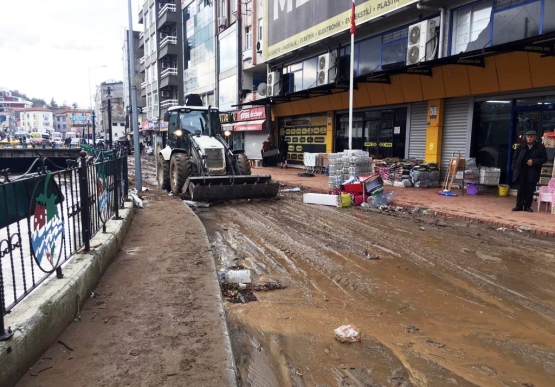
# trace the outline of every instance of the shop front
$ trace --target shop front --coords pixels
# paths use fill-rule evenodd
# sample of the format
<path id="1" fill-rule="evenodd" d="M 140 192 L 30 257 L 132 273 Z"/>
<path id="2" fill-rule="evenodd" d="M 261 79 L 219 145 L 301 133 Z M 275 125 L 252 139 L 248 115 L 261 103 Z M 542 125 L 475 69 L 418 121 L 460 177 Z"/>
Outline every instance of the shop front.
<path id="1" fill-rule="evenodd" d="M 471 154 L 475 157 L 479 165 L 499 168 L 501 172 L 500 182 L 511 183 L 511 175 L 510 171 L 513 151 L 524 138 L 524 132 L 532 130 L 537 132 L 539 142 L 544 133 L 555 131 L 555 90 L 542 95 L 530 96 L 494 96 L 486 98 L 477 98 L 474 104 L 474 112 Z"/>
<path id="2" fill-rule="evenodd" d="M 303 164 L 304 153 L 330 153 L 332 144 L 331 117 L 326 114 L 322 115 L 312 115 L 283 118 L 278 121 L 278 133 L 280 137 L 284 135 L 289 145 L 288 160 L 293 164 Z"/>
<path id="3" fill-rule="evenodd" d="M 261 152 L 262 143 L 268 136 L 269 132 L 266 128 L 266 111 L 265 107 L 255 107 L 250 109 L 245 109 L 234 112 L 221 114 L 220 119 L 228 143 L 233 150 L 244 150 L 249 159 L 261 159 Z"/>
<path id="4" fill-rule="evenodd" d="M 407 128 L 407 107 L 399 107 L 395 108 L 387 108 L 353 112 L 352 139 L 352 149 L 366 150 L 372 158 L 377 159 L 396 157 L 401 158 L 405 158 L 405 151 Z M 349 147 L 349 117 L 348 113 L 341 113 L 336 115 L 336 123 L 335 152 L 341 152 Z"/>

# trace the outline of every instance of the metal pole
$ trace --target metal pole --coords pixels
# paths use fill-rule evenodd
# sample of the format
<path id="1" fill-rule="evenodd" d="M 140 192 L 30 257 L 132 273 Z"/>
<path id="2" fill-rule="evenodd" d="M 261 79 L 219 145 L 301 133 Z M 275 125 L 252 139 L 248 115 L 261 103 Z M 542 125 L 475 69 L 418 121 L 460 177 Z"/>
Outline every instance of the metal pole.
<path id="1" fill-rule="evenodd" d="M 86 152 L 81 150 L 80 155 L 79 182 L 80 195 L 81 207 L 81 218 L 82 236 L 84 243 L 85 251 L 89 252 L 90 248 L 90 206 L 88 192 L 88 178 L 87 173 Z"/>
<path id="2" fill-rule="evenodd" d="M 109 149 L 112 149 L 113 145 L 112 132 L 112 127 L 111 106 L 111 88 L 107 86 L 107 97 L 106 95 L 107 101 L 107 107 L 108 131 L 109 145 Z"/>
<path id="3" fill-rule="evenodd" d="M 128 0 L 128 6 L 129 24 L 128 33 L 129 61 L 131 69 L 132 80 L 130 77 L 130 81 L 132 92 L 132 118 L 131 123 L 133 131 L 134 150 L 135 180 L 136 188 L 138 191 L 142 191 L 142 184 L 141 161 L 140 157 L 139 134 L 138 121 L 137 106 L 138 108 L 137 99 L 137 91 L 135 79 L 135 60 L 134 45 L 133 32 L 131 0 Z"/>
<path id="4" fill-rule="evenodd" d="M 91 117 L 92 121 L 92 129 L 93 143 L 93 147 L 96 147 L 96 139 L 95 134 L 96 130 L 95 119 L 96 118 L 94 110 L 93 109 Z"/>

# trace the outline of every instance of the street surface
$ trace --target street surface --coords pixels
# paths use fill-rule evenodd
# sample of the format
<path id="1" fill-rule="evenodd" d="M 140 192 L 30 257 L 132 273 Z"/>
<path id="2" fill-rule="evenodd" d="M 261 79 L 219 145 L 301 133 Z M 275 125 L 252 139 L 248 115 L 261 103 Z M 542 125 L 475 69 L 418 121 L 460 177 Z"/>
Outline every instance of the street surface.
<path id="1" fill-rule="evenodd" d="M 286 193 L 277 201 L 234 203 L 197 211 L 206 227 L 219 265 L 251 268 L 255 274 L 256 284 L 275 283 L 286 285 L 287 289 L 254 293 L 259 302 L 226 303 L 236 359 L 244 386 L 484 386 L 545 386 L 555 386 L 555 251 L 552 238 L 542 239 L 530 235 L 469 222 L 455 221 L 430 215 L 392 212 L 384 213 L 362 208 L 343 209 L 302 204 L 302 194 Z M 345 324 L 353 324 L 361 330 L 362 342 L 347 344 L 334 341 L 334 329 Z"/>
<path id="2" fill-rule="evenodd" d="M 466 221 L 456 221 L 422 213 L 382 212 L 358 207 L 343 209 L 302 204 L 302 193 L 282 193 L 277 200 L 236 202 L 195 209 L 209 234 L 210 248 L 221 273 L 232 267 L 252 269 L 254 283 L 241 291 L 237 285 L 223 287 L 235 361 L 242 386 L 299 386 L 444 387 L 453 386 L 548 387 L 555 386 L 555 251 L 552 238 L 543 238 Z M 211 335 L 217 323 L 204 313 L 216 304 L 205 287 L 209 277 L 196 278 L 199 262 L 186 241 L 203 237 L 203 230 L 190 228 L 198 221 L 184 212 L 178 199 L 155 190 L 147 193 L 150 205 L 138 212 L 121 255 L 109 269 L 98 289 L 99 297 L 88 300 L 80 323 L 72 323 L 60 339 L 76 349 L 70 353 L 60 344 L 54 344 L 17 386 L 197 386 L 224 385 L 221 368 L 225 356 L 221 337 Z M 361 329 L 361 343 L 341 343 L 334 340 L 334 328 L 350 323 Z M 143 156 L 143 176 L 147 187 L 155 182 L 154 157 Z"/>

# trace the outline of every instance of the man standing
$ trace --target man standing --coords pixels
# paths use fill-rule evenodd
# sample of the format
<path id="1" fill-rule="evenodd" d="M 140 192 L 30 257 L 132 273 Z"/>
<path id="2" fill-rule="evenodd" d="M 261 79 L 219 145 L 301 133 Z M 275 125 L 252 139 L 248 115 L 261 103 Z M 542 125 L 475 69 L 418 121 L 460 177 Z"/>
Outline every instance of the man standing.
<path id="1" fill-rule="evenodd" d="M 512 162 L 513 182 L 519 181 L 516 206 L 511 211 L 522 211 L 533 212 L 531 207 L 536 186 L 539 180 L 542 166 L 547 160 L 547 153 L 544 145 L 537 142 L 537 135 L 535 131 L 526 131 L 525 136 L 526 140 L 520 144 L 515 151 Z"/>
<path id="2" fill-rule="evenodd" d="M 280 140 L 278 148 L 281 161 L 281 168 L 287 168 L 287 160 L 288 150 L 289 146 L 285 136 L 283 134 L 280 138 Z"/>
<path id="3" fill-rule="evenodd" d="M 271 144 L 270 141 L 271 137 L 269 134 L 267 138 L 262 144 L 261 151 L 262 160 L 262 164 L 264 167 L 267 166 L 267 158 L 264 157 L 264 153 L 269 151 L 270 149 Z"/>

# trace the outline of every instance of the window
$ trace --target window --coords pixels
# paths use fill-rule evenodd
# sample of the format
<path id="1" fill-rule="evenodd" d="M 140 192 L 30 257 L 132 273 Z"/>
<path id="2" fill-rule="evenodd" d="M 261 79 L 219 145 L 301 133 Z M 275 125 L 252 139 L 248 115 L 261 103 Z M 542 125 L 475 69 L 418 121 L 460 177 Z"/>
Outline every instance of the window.
<path id="1" fill-rule="evenodd" d="M 236 1 L 238 0 L 230 0 L 231 6 L 230 5 L 231 10 L 231 13 L 234 15 L 236 15 L 236 9 L 237 11 L 236 5 Z"/>
<path id="2" fill-rule="evenodd" d="M 225 17 L 227 17 L 227 0 L 222 0 L 221 3 L 221 11 L 220 16 Z"/>
<path id="3" fill-rule="evenodd" d="M 245 49 L 247 50 L 252 49 L 252 26 L 248 26 L 245 30 Z"/>
<path id="4" fill-rule="evenodd" d="M 257 23 L 258 28 L 257 37 L 257 41 L 262 41 L 263 37 L 263 19 L 261 18 L 259 19 L 258 20 L 258 25 Z"/>
<path id="5" fill-rule="evenodd" d="M 154 92 L 153 93 L 153 109 L 156 113 L 158 110 L 158 92 L 156 91 Z"/>
<path id="6" fill-rule="evenodd" d="M 378 71 L 381 67 L 381 57 L 380 53 L 381 41 L 382 41 L 381 37 L 376 37 L 359 42 L 359 53 L 358 70 L 357 75 L 367 74 L 374 71 Z M 356 48 L 355 51 L 356 54 Z"/>
<path id="7" fill-rule="evenodd" d="M 484 48 L 485 47 L 522 39 L 553 31 L 555 30 L 555 19 L 549 16 L 555 14 L 555 0 L 487 0 L 469 6 L 465 6 L 453 11 L 452 20 L 451 53 L 456 54 Z"/>
<path id="8" fill-rule="evenodd" d="M 382 37 L 382 45 L 381 54 L 382 70 L 385 70 L 404 66 L 406 58 L 408 28 L 403 28 L 403 29 L 384 34 Z"/>
<path id="9" fill-rule="evenodd" d="M 150 51 L 151 54 L 155 52 L 156 50 L 156 44 L 155 33 L 153 33 L 152 35 L 151 33 L 150 40 L 151 44 Z"/>

